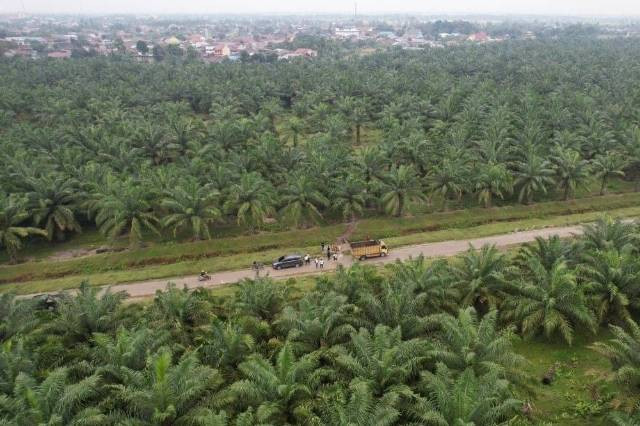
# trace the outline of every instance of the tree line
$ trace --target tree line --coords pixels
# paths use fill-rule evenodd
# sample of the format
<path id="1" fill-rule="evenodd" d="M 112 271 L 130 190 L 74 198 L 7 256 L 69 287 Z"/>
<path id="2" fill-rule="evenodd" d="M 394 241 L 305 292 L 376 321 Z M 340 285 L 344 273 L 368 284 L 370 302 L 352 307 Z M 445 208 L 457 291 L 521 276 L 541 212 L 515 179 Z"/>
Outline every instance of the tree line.
<path id="1" fill-rule="evenodd" d="M 325 220 L 351 219 L 371 213 L 401 216 L 413 205 L 431 203 L 441 210 L 474 202 L 489 208 L 497 203 L 528 203 L 552 197 L 570 199 L 578 188 L 596 180 L 602 194 L 611 178 L 620 177 L 640 182 L 640 133 L 637 110 L 638 48 L 632 40 L 561 39 L 543 41 L 519 41 L 408 52 L 391 49 L 363 56 L 331 57 L 272 64 L 140 64 L 122 57 L 28 61 L 4 59 L 0 61 L 0 242 L 13 258 L 25 237 L 38 234 L 54 241 L 93 225 L 111 237 L 128 236 L 134 246 L 149 232 L 166 231 L 201 239 L 215 235 L 216 225 L 236 222 L 254 230 L 264 226 L 266 219 L 275 219 L 285 226 L 310 226 Z"/>
<path id="2" fill-rule="evenodd" d="M 589 334 L 609 324 L 614 334 L 591 348 L 611 360 L 612 378 L 621 389 L 605 414 L 608 424 L 631 425 L 640 421 L 640 407 L 633 408 L 640 395 L 640 335 L 637 323 L 640 305 L 640 235 L 638 225 L 603 218 L 575 240 L 540 239 L 508 255 L 489 246 L 469 251 L 456 260 L 429 262 L 422 258 L 394 264 L 384 273 L 365 265 L 341 270 L 335 275 L 318 278 L 314 290 L 301 295 L 293 293 L 291 286 L 265 279 L 243 281 L 229 298 L 216 298 L 203 289 L 192 292 L 171 286 L 157 293 L 152 304 L 122 304 L 124 295 L 82 285 L 76 295 L 63 295 L 54 303 L 47 299 L 19 300 L 5 293 L 0 298 L 0 424 L 131 425 L 400 425 L 527 424 L 529 413 L 521 411 L 532 398 L 532 379 L 525 371 L 526 359 L 514 351 L 514 345 L 521 337 L 571 343 L 576 334 Z"/>

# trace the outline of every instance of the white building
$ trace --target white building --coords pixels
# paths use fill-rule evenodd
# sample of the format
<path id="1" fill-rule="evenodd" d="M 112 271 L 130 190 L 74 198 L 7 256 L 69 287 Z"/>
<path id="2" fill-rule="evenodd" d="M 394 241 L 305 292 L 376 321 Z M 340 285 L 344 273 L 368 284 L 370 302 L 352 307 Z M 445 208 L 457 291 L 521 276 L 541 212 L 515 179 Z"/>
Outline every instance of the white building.
<path id="1" fill-rule="evenodd" d="M 336 28 L 335 31 L 335 35 L 338 37 L 345 38 L 349 38 L 353 37 L 357 38 L 360 36 L 360 32 L 361 31 L 356 28 Z"/>

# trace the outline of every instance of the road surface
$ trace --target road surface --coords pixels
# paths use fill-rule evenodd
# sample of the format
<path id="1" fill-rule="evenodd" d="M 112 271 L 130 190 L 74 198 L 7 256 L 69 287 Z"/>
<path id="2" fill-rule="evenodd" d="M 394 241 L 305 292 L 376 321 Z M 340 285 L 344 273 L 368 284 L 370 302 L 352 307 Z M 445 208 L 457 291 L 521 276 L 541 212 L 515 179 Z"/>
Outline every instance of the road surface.
<path id="1" fill-rule="evenodd" d="M 425 257 L 443 257 L 456 255 L 466 250 L 471 246 L 478 248 L 488 244 L 492 244 L 499 248 L 503 248 L 532 241 L 537 237 L 549 237 L 555 235 L 562 237 L 571 237 L 582 233 L 582 226 L 568 226 L 510 233 L 501 235 L 473 239 L 457 240 L 406 246 L 393 249 L 387 257 L 366 260 L 366 264 L 378 265 L 417 257 L 421 255 Z M 211 273 L 211 280 L 203 282 L 198 281 L 197 275 L 122 284 L 111 286 L 111 291 L 126 291 L 132 299 L 153 296 L 157 290 L 165 289 L 169 282 L 175 283 L 179 287 L 195 288 L 199 287 L 212 288 L 234 283 L 246 278 L 255 278 L 255 272 L 250 269 Z M 346 255 L 339 257 L 338 261 L 329 261 L 325 260 L 324 269 L 316 269 L 314 263 L 298 268 L 294 268 L 276 271 L 267 266 L 261 271 L 261 276 L 268 276 L 275 279 L 285 279 L 291 277 L 307 275 L 315 275 L 334 270 L 340 265 L 347 267 L 353 264 L 351 257 Z M 33 295 L 22 296 L 28 297 Z"/>

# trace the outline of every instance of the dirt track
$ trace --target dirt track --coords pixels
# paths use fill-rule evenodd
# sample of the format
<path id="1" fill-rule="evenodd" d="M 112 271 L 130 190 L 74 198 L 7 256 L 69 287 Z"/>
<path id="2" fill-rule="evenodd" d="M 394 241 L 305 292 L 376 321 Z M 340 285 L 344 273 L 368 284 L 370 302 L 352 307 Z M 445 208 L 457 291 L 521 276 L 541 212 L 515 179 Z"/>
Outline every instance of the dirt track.
<path id="1" fill-rule="evenodd" d="M 455 255 L 468 249 L 470 245 L 477 248 L 487 244 L 494 244 L 500 248 L 516 245 L 532 241 L 537 237 L 548 237 L 554 235 L 562 237 L 568 237 L 581 234 L 582 230 L 581 226 L 569 226 L 511 233 L 502 235 L 473 239 L 448 241 L 400 247 L 391 251 L 389 257 L 367 260 L 366 264 L 382 264 L 424 255 L 426 257 L 442 257 Z M 199 282 L 196 275 L 116 285 L 111 287 L 111 291 L 125 291 L 133 298 L 138 298 L 152 296 L 158 290 L 164 289 L 169 281 L 180 287 L 186 286 L 190 288 L 203 287 L 209 288 L 221 286 L 237 282 L 245 278 L 255 278 L 254 270 L 246 269 L 212 274 L 211 281 Z M 297 268 L 276 271 L 266 266 L 261 273 L 262 277 L 266 275 L 276 279 L 285 279 L 292 276 L 313 275 L 334 270 L 340 264 L 348 266 L 354 263 L 350 256 L 342 256 L 336 261 L 325 261 L 324 270 L 316 269 L 314 264 Z"/>

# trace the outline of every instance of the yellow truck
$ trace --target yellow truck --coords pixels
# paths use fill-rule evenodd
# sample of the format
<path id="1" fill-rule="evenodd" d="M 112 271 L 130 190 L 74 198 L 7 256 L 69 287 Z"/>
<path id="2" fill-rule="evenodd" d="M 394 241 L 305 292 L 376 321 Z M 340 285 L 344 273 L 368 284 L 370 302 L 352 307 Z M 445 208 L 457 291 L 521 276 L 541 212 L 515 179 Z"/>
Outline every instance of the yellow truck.
<path id="1" fill-rule="evenodd" d="M 388 249 L 384 241 L 378 240 L 368 240 L 364 241 L 352 242 L 349 243 L 351 251 L 352 257 L 360 260 L 364 260 L 368 258 L 375 257 L 385 257 L 388 253 Z"/>

